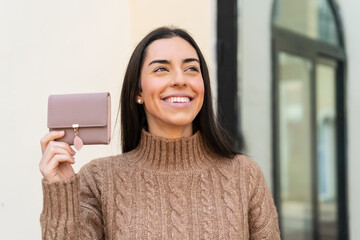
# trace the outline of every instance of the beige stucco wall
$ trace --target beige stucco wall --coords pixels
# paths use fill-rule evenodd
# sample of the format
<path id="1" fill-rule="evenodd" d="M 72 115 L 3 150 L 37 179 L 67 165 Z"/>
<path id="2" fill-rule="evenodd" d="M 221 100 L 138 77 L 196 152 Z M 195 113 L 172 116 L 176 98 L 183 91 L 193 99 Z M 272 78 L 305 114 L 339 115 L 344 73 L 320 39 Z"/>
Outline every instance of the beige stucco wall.
<path id="1" fill-rule="evenodd" d="M 83 0 L 71 1 L 13 0 L 9 1 L 0 1 L 0 148 L 0 239 L 20 240 L 25 239 L 41 239 L 39 217 L 42 207 L 41 175 L 37 167 L 41 156 L 39 140 L 48 131 L 46 124 L 48 95 L 54 93 L 65 93 L 110 91 L 112 95 L 112 104 L 113 126 L 117 109 L 122 80 L 129 57 L 135 45 L 150 29 L 162 25 L 174 25 L 188 29 L 198 42 L 209 62 L 212 75 L 214 75 L 215 16 L 214 0 L 206 1 L 147 1 L 143 0 L 121 1 L 87 1 Z M 118 135 L 114 135 L 110 146 L 85 146 L 76 158 L 76 170 L 92 159 L 97 157 L 120 153 Z"/>
<path id="2" fill-rule="evenodd" d="M 38 169 L 38 164 L 41 156 L 39 140 L 48 130 L 46 126 L 47 110 L 47 98 L 50 93 L 58 93 L 110 91 L 114 101 L 111 113 L 115 114 L 118 96 L 120 91 L 121 81 L 131 47 L 130 40 L 130 30 L 128 5 L 126 1 L 42 1 L 38 0 L 30 1 L 15 0 L 13 1 L 0 1 L 0 107 L 1 111 L 0 126 L 0 239 L 41 239 L 39 216 L 42 206 L 41 174 Z M 87 147 L 78 154 L 76 168 L 77 169 L 92 158 L 117 153 L 118 149 L 114 140 L 112 146 L 101 146 Z"/>

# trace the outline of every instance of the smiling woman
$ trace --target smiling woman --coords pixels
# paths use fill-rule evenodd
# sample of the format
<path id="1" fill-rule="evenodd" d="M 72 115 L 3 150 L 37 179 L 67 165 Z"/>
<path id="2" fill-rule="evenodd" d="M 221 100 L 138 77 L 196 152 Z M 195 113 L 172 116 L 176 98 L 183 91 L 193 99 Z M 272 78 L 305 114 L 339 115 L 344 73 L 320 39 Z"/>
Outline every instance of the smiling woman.
<path id="1" fill-rule="evenodd" d="M 123 154 L 94 160 L 82 168 L 76 175 L 71 165 L 74 161 L 74 151 L 65 143 L 51 141 L 62 136 L 64 133 L 50 132 L 41 140 L 43 153 L 40 168 L 43 175 L 44 207 L 41 216 L 41 222 L 43 239 L 280 239 L 279 234 L 277 214 L 271 195 L 259 167 L 248 157 L 234 152 L 221 126 L 217 121 L 213 112 L 210 82 L 207 66 L 200 50 L 188 33 L 181 29 L 159 28 L 150 33 L 139 43 L 130 59 L 125 76 L 120 103 L 121 114 Z"/>
<path id="2" fill-rule="evenodd" d="M 158 116 L 159 112 L 154 113 L 146 110 L 156 102 L 161 104 L 159 97 L 165 97 L 165 95 L 155 97 L 156 101 L 149 102 L 144 100 L 142 88 L 147 86 L 142 85 L 150 78 L 152 79 L 149 83 L 156 89 L 156 84 L 162 84 L 162 86 L 168 86 L 165 84 L 173 84 L 173 87 L 167 87 L 167 91 L 173 92 L 173 97 L 182 96 L 175 94 L 194 92 L 191 94 L 198 94 L 198 85 L 203 85 L 202 96 L 196 96 L 196 101 L 189 96 L 191 108 L 183 109 L 179 109 L 168 106 L 168 112 L 162 111 L 163 116 L 174 119 L 181 116 L 183 120 L 185 116 L 189 118 L 193 117 L 191 123 L 185 128 L 172 124 L 173 128 L 168 125 L 161 125 L 159 130 L 163 133 L 158 136 L 165 136 L 169 138 L 175 138 L 181 136 L 189 136 L 197 131 L 201 131 L 206 145 L 219 155 L 231 158 L 236 154 L 232 148 L 231 141 L 223 128 L 216 120 L 213 109 L 209 74 L 206 62 L 201 51 L 194 40 L 187 32 L 180 29 L 162 28 L 158 28 L 147 35 L 138 45 L 131 56 L 125 76 L 122 91 L 120 105 L 121 110 L 122 142 L 122 149 L 124 153 L 132 150 L 138 146 L 141 136 L 142 129 L 150 130 L 148 115 Z M 139 99 L 141 103 L 145 102 L 144 107 L 131 99 Z M 200 108 L 197 113 L 193 111 L 195 105 Z M 175 101 L 175 98 L 168 98 L 167 101 Z M 176 115 L 172 116 L 175 110 L 178 110 Z M 169 81 L 161 80 L 157 79 L 166 79 Z M 179 103 L 175 106 L 182 106 Z M 133 119 L 133 121 L 128 121 L 128 119 Z M 185 82 L 185 86 L 178 86 L 184 84 Z M 159 89 L 154 91 L 162 91 Z"/>

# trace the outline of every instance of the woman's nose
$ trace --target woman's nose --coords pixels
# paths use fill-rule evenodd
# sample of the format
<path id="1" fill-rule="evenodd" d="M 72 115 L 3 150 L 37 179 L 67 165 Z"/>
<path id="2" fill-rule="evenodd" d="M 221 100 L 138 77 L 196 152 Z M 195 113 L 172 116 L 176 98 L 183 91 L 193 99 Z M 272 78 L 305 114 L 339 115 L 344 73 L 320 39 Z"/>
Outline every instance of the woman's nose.
<path id="1" fill-rule="evenodd" d="M 186 78 L 183 73 L 182 71 L 176 71 L 174 74 L 173 78 L 172 76 L 172 83 L 171 81 L 172 86 L 177 86 L 179 87 L 186 86 Z"/>

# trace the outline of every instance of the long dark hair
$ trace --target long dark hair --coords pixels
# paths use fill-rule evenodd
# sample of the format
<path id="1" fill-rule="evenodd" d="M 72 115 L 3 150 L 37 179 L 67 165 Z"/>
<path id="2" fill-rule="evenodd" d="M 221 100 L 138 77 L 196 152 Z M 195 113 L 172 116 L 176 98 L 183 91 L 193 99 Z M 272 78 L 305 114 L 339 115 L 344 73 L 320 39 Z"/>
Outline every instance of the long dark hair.
<path id="1" fill-rule="evenodd" d="M 147 47 L 156 40 L 175 37 L 181 37 L 192 45 L 196 51 L 199 58 L 201 72 L 204 83 L 204 102 L 200 111 L 193 122 L 193 131 L 199 131 L 207 147 L 217 154 L 225 157 L 232 158 L 236 153 L 232 146 L 231 140 L 229 136 L 216 118 L 213 109 L 209 72 L 206 62 L 198 46 L 192 37 L 186 31 L 176 28 L 162 27 L 154 30 L 147 35 L 136 47 L 129 61 L 125 75 L 122 90 L 120 101 L 121 115 L 121 130 L 122 150 L 124 153 L 132 150 L 138 146 L 143 128 L 147 128 L 147 122 L 144 109 L 142 105 L 136 103 L 136 98 L 141 89 L 140 78 L 140 74 L 143 62 L 145 58 Z"/>

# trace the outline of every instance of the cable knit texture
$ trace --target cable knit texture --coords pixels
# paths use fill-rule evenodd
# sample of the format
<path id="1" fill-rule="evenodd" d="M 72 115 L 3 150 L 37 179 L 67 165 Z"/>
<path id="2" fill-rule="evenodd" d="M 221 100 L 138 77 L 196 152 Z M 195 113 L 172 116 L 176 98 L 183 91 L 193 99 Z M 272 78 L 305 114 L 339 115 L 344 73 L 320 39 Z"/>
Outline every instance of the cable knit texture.
<path id="1" fill-rule="evenodd" d="M 43 180 L 44 207 L 40 218 L 43 239 L 92 239 L 219 239 L 280 239 L 277 214 L 270 191 L 258 166 L 250 159 L 243 155 L 237 155 L 233 160 L 219 157 L 207 149 L 199 132 L 190 137 L 172 140 L 154 136 L 143 130 L 139 146 L 131 152 L 115 156 L 94 160 L 83 167 L 77 175 L 66 181 L 51 183 Z"/>

